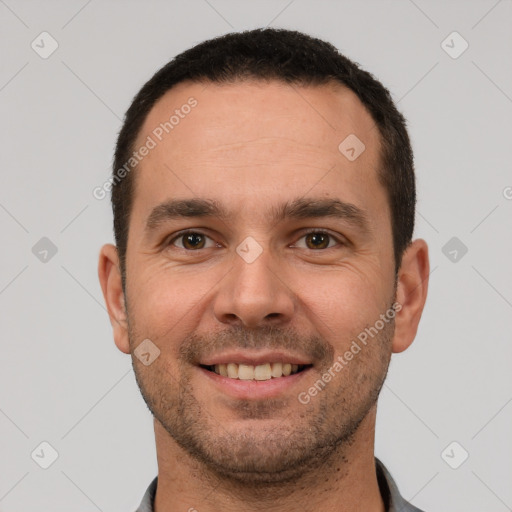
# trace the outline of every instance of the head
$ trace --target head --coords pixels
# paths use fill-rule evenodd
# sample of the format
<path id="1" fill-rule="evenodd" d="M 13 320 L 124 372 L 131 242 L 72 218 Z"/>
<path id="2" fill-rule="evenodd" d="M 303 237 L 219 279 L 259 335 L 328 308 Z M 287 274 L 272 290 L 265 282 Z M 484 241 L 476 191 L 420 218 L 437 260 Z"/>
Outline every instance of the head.
<path id="1" fill-rule="evenodd" d="M 404 351 L 414 338 L 427 293 L 428 259 L 426 243 L 413 239 L 415 199 L 413 158 L 405 123 L 384 86 L 329 44 L 297 32 L 267 29 L 226 35 L 200 44 L 171 60 L 146 83 L 129 107 L 117 143 L 114 163 L 112 197 L 116 246 L 106 245 L 100 255 L 99 275 L 119 349 L 131 354 L 137 379 L 145 400 L 162 429 L 190 456 L 217 472 L 255 481 L 278 482 L 323 460 L 339 446 L 350 445 L 364 421 L 372 417 L 392 352 Z M 272 387 L 259 380 L 239 389 L 223 382 L 211 366 L 231 359 L 231 363 L 255 361 L 267 371 L 266 363 L 294 362 L 305 365 L 294 376 L 278 378 L 287 384 Z M 158 357 L 147 366 L 138 359 L 135 349 L 147 338 Z"/>
<path id="2" fill-rule="evenodd" d="M 241 33 L 232 33 L 201 43 L 177 56 L 157 72 L 144 86 L 136 96 L 127 112 L 117 143 L 113 165 L 112 203 L 114 218 L 114 233 L 119 255 L 122 274 L 125 279 L 125 260 L 136 173 L 131 172 L 138 164 L 138 158 L 133 158 L 133 154 L 138 148 L 135 143 L 150 110 L 165 94 L 178 84 L 185 82 L 225 84 L 253 80 L 264 82 L 275 81 L 295 87 L 334 84 L 352 91 L 371 116 L 379 133 L 380 151 L 377 172 L 379 180 L 387 195 L 390 210 L 395 266 L 397 272 L 403 252 L 411 241 L 414 229 L 416 194 L 412 151 L 404 117 L 397 109 L 387 89 L 369 73 L 341 54 L 331 44 L 295 31 L 272 29 L 259 29 Z M 131 168 L 129 172 L 120 172 L 123 177 L 119 178 L 119 169 Z"/>

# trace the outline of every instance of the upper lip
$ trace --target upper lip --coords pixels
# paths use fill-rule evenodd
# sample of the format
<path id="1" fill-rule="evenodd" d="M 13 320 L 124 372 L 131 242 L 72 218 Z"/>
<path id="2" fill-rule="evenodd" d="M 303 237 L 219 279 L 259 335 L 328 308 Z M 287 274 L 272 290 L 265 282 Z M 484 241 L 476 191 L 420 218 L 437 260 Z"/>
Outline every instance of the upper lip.
<path id="1" fill-rule="evenodd" d="M 267 363 L 288 363 L 302 365 L 309 365 L 313 363 L 310 360 L 302 356 L 282 351 L 264 351 L 260 350 L 256 352 L 252 352 L 247 350 L 236 350 L 212 355 L 199 361 L 200 365 L 208 366 L 220 364 L 226 364 L 230 363 L 243 364 L 256 366 Z"/>

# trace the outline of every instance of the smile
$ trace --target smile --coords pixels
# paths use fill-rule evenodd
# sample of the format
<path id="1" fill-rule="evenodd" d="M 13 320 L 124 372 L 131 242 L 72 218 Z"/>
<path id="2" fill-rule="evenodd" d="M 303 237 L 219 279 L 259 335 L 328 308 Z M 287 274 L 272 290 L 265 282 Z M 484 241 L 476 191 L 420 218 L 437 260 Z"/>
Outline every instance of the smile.
<path id="1" fill-rule="evenodd" d="M 231 379 L 264 381 L 277 378 L 286 377 L 300 372 L 312 365 L 302 365 L 287 363 L 276 362 L 274 363 L 265 363 L 257 365 L 240 364 L 234 363 L 207 365 L 200 365 L 207 370 Z"/>

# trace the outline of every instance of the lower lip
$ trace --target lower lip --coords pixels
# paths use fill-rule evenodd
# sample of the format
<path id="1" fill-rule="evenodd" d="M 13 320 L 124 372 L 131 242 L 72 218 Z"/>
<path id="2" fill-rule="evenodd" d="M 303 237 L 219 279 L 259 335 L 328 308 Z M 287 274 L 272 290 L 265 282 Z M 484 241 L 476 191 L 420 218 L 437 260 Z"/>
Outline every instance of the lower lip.
<path id="1" fill-rule="evenodd" d="M 281 395 L 300 382 L 311 369 L 311 367 L 306 368 L 298 373 L 286 376 L 261 381 L 253 380 L 242 380 L 225 377 L 201 367 L 197 367 L 205 377 L 207 377 L 220 391 L 237 399 L 253 400 L 277 397 Z"/>

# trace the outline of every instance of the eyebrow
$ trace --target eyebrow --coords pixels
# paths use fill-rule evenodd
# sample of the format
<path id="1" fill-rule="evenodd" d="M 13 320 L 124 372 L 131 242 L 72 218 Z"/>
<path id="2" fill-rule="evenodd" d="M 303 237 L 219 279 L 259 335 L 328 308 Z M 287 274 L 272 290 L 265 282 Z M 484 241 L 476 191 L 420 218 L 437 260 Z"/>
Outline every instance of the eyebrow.
<path id="1" fill-rule="evenodd" d="M 293 219 L 297 220 L 306 219 L 331 217 L 346 221 L 366 233 L 371 233 L 369 218 L 365 211 L 353 204 L 336 199 L 312 198 L 296 198 L 281 205 L 272 207 L 268 210 L 270 222 L 278 223 L 288 219 Z M 237 216 L 228 211 L 216 201 L 208 199 L 196 198 L 189 199 L 175 199 L 166 201 L 154 207 L 147 219 L 145 231 L 150 232 L 155 230 L 167 221 L 185 218 L 193 218 L 216 217 L 225 222 Z"/>

